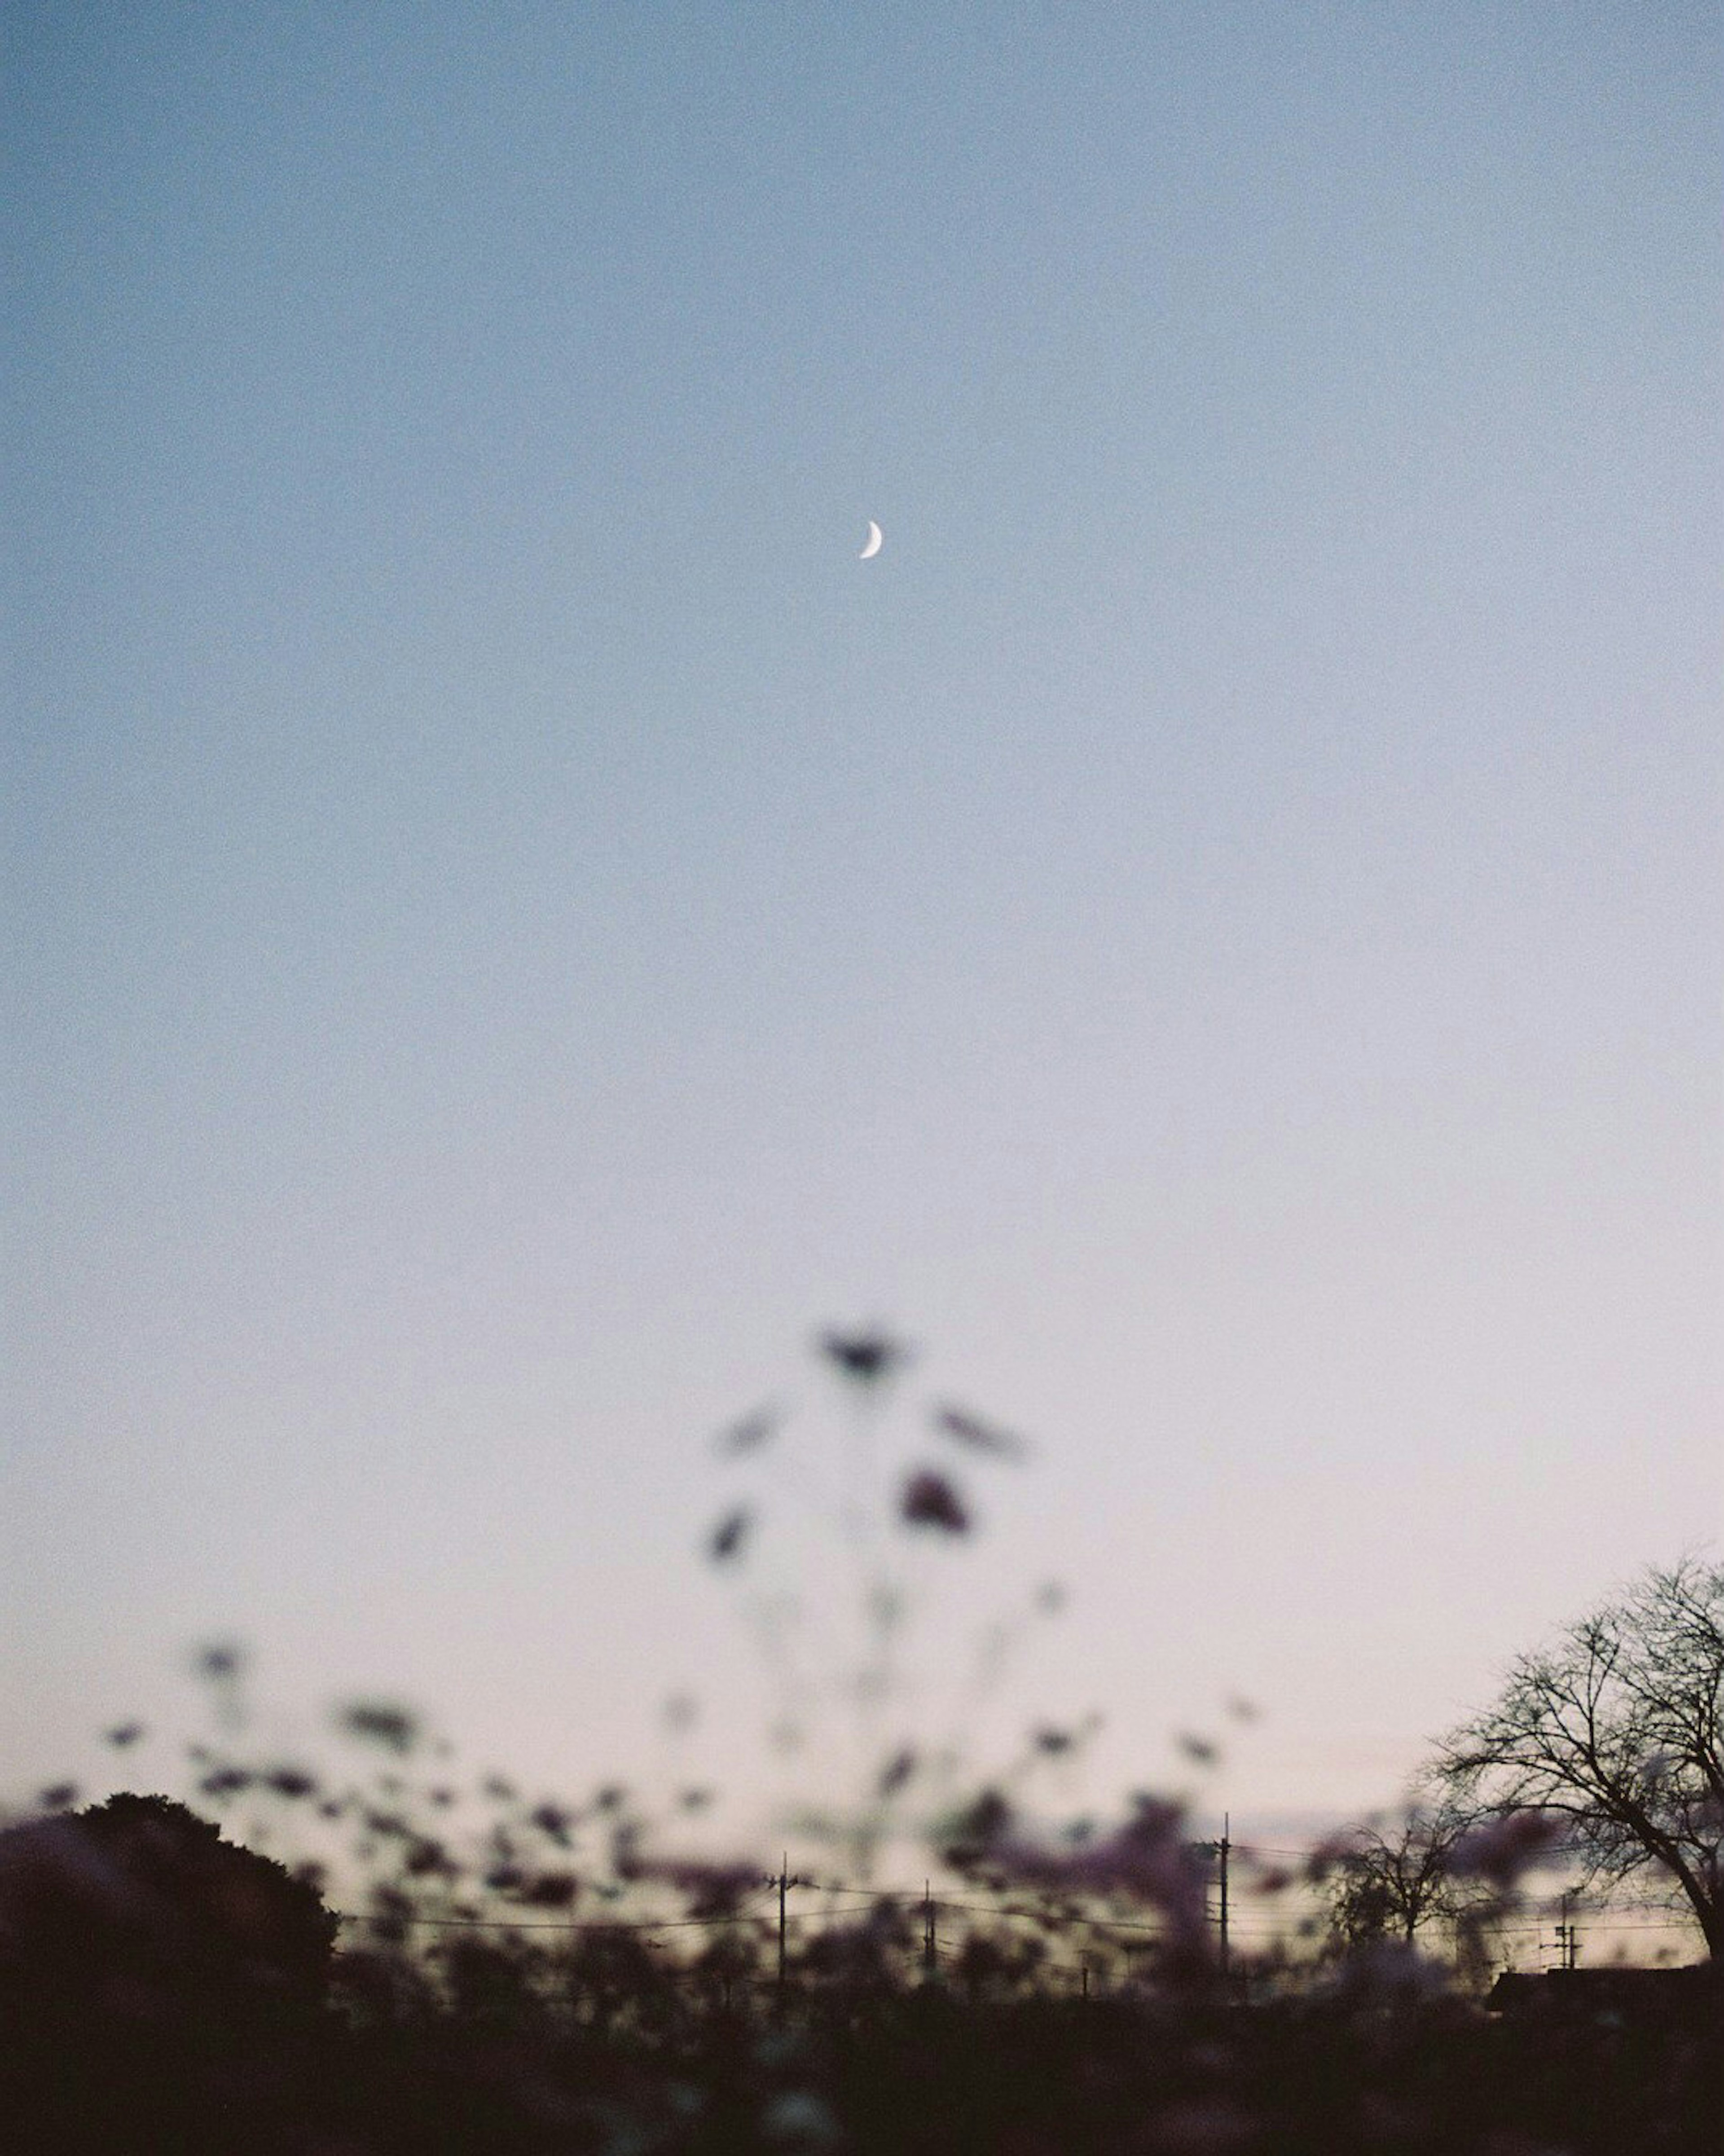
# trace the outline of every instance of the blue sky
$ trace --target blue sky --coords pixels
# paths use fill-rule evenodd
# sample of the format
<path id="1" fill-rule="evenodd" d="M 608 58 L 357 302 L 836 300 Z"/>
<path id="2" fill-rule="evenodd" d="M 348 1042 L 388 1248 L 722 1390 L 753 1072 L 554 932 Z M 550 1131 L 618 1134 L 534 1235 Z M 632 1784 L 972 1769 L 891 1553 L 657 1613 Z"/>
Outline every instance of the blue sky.
<path id="1" fill-rule="evenodd" d="M 1210 1794 L 1244 1807 L 1350 1805 L 1385 1797 L 1507 1656 L 1639 1566 L 1716 1537 L 1721 1518 L 1717 23 L 1686 7 L 21 7 L 13 23 L 14 407 L 11 1401 L 5 1462 L 6 1756 L 76 1766 L 97 1722 L 170 1698 L 184 1644 L 219 1632 L 252 1640 L 285 1717 L 365 1686 L 421 1699 L 470 1750 L 574 1782 L 648 1758 L 664 1693 L 700 1690 L 715 1771 L 748 1788 L 767 1703 L 740 1627 L 693 1551 L 726 1491 L 709 1435 L 762 1396 L 820 1397 L 813 1328 L 877 1317 L 922 1346 L 895 1425 L 912 1454 L 923 1395 L 953 1394 L 1034 1434 L 1037 1463 L 991 1490 L 930 1641 L 1052 1573 L 1075 1593 L 1001 1712 L 1102 1707 L 1104 1785 L 1164 1774 L 1170 1737 L 1244 1691 L 1266 1713 Z M 783 1522 L 781 1546 L 822 1583 L 818 1536 Z"/>

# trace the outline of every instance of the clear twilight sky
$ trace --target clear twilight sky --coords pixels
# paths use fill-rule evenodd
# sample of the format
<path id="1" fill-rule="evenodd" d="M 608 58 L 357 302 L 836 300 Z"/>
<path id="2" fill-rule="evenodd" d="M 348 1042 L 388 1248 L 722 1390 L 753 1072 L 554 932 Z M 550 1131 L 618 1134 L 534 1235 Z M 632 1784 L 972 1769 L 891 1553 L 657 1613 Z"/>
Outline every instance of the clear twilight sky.
<path id="1" fill-rule="evenodd" d="M 1050 1577 L 1073 1599 L 1020 1655 L 988 1743 L 1032 1715 L 1103 1710 L 1095 1794 L 1176 1778 L 1176 1732 L 1215 1730 L 1229 1694 L 1260 1703 L 1203 1799 L 1262 1814 L 1382 1802 L 1511 1656 L 1639 1568 L 1721 1539 L 1724 796 L 1718 732 L 1720 23 L 1699 4 L 538 4 L 18 5 L 11 27 L 10 1159 L 0 1743 L 11 1795 L 62 1772 L 159 1784 L 191 1723 L 190 1643 L 243 1638 L 285 1742 L 342 1692 L 419 1702 L 473 1760 L 573 1789 L 658 1760 L 668 1693 L 706 1702 L 685 1758 L 746 1792 L 772 1704 L 731 1585 L 700 1561 L 700 1536 L 747 1477 L 713 1458 L 713 1433 L 766 1399 L 803 1402 L 792 1447 L 827 1443 L 834 1406 L 808 1344 L 820 1325 L 881 1320 L 918 1344 L 891 1425 L 911 1457 L 923 1400 L 952 1397 L 1036 1440 L 1024 1469 L 952 1464 L 983 1518 L 973 1547 L 932 1554 L 923 1709 L 966 1627 Z M 758 1561 L 841 1595 L 816 1531 L 773 1511 Z M 159 1748 L 104 1769 L 90 1732 L 136 1712 Z"/>

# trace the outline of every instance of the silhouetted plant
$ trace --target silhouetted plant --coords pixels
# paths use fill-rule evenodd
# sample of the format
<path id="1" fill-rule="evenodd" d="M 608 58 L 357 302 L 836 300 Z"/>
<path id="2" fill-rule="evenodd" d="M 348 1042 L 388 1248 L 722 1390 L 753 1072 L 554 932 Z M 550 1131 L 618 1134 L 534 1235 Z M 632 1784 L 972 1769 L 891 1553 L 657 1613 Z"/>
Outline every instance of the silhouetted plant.
<path id="1" fill-rule="evenodd" d="M 703 1807 L 682 1801 L 666 1820 L 608 1780 L 576 1799 L 486 1774 L 470 1785 L 423 1713 L 395 1701 L 350 1700 L 336 1711 L 336 1764 L 268 1757 L 249 1743 L 249 1658 L 227 1641 L 201 1651 L 218 1734 L 187 1754 L 199 1797 L 289 1853 L 294 1869 L 244 1848 L 170 1798 L 126 1796 L 34 1819 L 0 1835 L 0 2120 L 31 2156 L 75 2148 L 208 2156 L 242 2148 L 274 2156 L 752 2154 L 1150 2156 L 1158 2151 L 1265 2156 L 1518 2156 L 1687 2151 L 1713 2123 L 1716 1984 L 1612 1994 L 1608 2030 L 1581 2008 L 1488 2018 L 1417 1942 L 1436 1922 L 1481 1953 L 1490 1921 L 1565 1844 L 1554 1804 L 1510 1802 L 1526 1785 L 1474 1781 L 1475 1811 L 1419 1804 L 1279 1867 L 1235 1849 L 1234 1864 L 1266 1903 L 1326 1901 L 1350 1950 L 1326 1962 L 1308 1946 L 1221 1965 L 1208 1901 L 1214 1859 L 1175 1798 L 1140 1791 L 1109 1819 L 1060 1820 L 1040 1796 L 1095 1727 L 1077 1712 L 1033 1719 L 1017 1753 L 984 1773 L 957 1731 L 911 1727 L 900 1709 L 896 1658 L 912 1650 L 906 1558 L 971 1543 L 988 1473 L 1029 1456 L 1021 1437 L 946 1400 L 921 1413 L 907 1461 L 877 1459 L 878 1423 L 913 1363 L 903 1344 L 871 1327 L 824 1333 L 816 1351 L 854 1409 L 853 1447 L 823 1515 L 852 1560 L 841 1582 L 856 1625 L 826 1696 L 866 1710 L 861 1784 L 832 1791 L 814 1846 L 862 1860 L 839 1880 L 680 1851 L 675 1836 Z M 746 1582 L 781 1524 L 774 1500 L 752 1491 L 722 1511 L 706 1554 Z M 1634 1786 L 1693 1835 L 1710 1817 L 1694 1748 L 1675 1762 L 1639 1753 Z M 728 1468 L 798 1471 L 788 1410 L 773 1404 L 733 1424 L 717 1447 Z M 933 1876 L 920 1895 L 875 1888 L 866 1868 L 883 1846 L 922 1854 Z M 1044 1589 L 1021 1604 L 980 1663 L 1059 1599 Z M 1188 1768 L 1213 1771 L 1219 1740 L 1197 1731 L 1179 1740 Z M 1644 1669 L 1662 1633 L 1624 1642 L 1609 1675 Z M 1667 1620 L 1691 1645 L 1696 1573 L 1670 1574 L 1691 1599 Z M 137 1740 L 126 1722 L 110 1732 L 116 1753 Z"/>
<path id="2" fill-rule="evenodd" d="M 781 1687 L 773 1738 L 781 1749 L 809 1755 L 825 1786 L 794 1822 L 803 1835 L 838 1850 L 852 1876 L 867 1881 L 884 1847 L 923 1835 L 928 1821 L 952 1803 L 958 1779 L 968 1768 L 965 1722 L 995 1682 L 1018 1630 L 1056 1614 L 1063 1597 L 1048 1587 L 976 1641 L 967 1669 L 953 1682 L 947 1727 L 907 1727 L 903 1669 L 914 1655 L 916 1545 L 963 1543 L 973 1537 L 978 1516 L 973 1496 L 933 1449 L 939 1445 L 966 1453 L 983 1470 L 1028 1459 L 1028 1444 L 999 1424 L 945 1399 L 924 1402 L 911 1410 L 916 1440 L 896 1469 L 881 1459 L 882 1421 L 915 1355 L 885 1327 L 826 1328 L 815 1341 L 816 1357 L 840 1387 L 840 1440 L 836 1460 L 824 1464 L 798 1448 L 788 1410 L 775 1402 L 726 1426 L 714 1445 L 721 1460 L 753 1474 L 762 1486 L 744 1502 L 728 1502 L 705 1539 L 707 1558 L 736 1580 L 743 1611 Z M 834 1552 L 817 1612 L 803 1598 L 762 1592 L 752 1582 L 772 1553 L 786 1517 Z M 830 1748 L 818 1743 L 824 1717 L 848 1724 L 853 1780 L 839 1786 Z M 1044 1750 L 1019 1762 L 1020 1779 L 1054 1756 Z"/>

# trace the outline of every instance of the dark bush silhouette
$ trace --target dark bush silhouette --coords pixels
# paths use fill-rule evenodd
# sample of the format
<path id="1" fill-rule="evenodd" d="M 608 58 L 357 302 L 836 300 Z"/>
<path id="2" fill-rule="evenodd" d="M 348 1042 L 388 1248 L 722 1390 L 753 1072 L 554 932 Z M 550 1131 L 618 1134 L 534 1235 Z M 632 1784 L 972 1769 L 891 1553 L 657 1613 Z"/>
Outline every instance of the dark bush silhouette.
<path id="1" fill-rule="evenodd" d="M 321 2036 L 336 1920 L 314 1889 L 270 1860 L 225 1840 L 215 1825 L 169 1798 L 123 1794 L 80 1813 L 42 1817 L 0 1833 L 0 2108 L 12 2145 L 33 2150 L 194 2151 L 243 2146 L 270 2147 L 280 2114 L 295 2110 Z"/>
<path id="2" fill-rule="evenodd" d="M 228 2012 L 262 2000 L 319 2002 L 325 1994 L 337 1922 L 316 1889 L 270 1859 L 223 1839 L 218 1826 L 168 1797 L 126 1793 L 78 1813 L 38 1820 L 0 1834 L 0 1994 L 12 2002 L 33 1995 L 123 2010 L 129 2001 L 153 2014 L 176 1994 L 220 1999 Z"/>

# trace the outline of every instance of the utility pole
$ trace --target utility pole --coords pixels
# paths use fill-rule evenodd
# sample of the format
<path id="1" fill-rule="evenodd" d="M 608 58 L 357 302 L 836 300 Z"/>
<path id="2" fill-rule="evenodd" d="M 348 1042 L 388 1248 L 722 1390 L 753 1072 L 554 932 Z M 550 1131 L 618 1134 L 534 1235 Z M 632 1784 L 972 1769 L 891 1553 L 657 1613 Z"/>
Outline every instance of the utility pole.
<path id="1" fill-rule="evenodd" d="M 922 1964 L 925 1978 L 931 1981 L 936 1971 L 937 1958 L 935 1923 L 935 1912 L 930 1881 L 925 1880 L 924 1922 L 922 1948 Z"/>
<path id="2" fill-rule="evenodd" d="M 764 1884 L 777 1889 L 777 1988 L 781 2001 L 786 1991 L 788 1975 L 788 1937 L 787 1896 L 789 1887 L 807 1883 L 788 1872 L 788 1851 L 781 1856 L 781 1873 L 768 1877 Z"/>
<path id="3" fill-rule="evenodd" d="M 1223 1833 L 1219 1840 L 1194 1845 L 1198 1853 L 1217 1859 L 1219 1879 L 1219 1959 L 1220 1973 L 1225 1981 L 1230 1969 L 1229 1894 L 1230 1814 L 1224 1813 Z"/>
<path id="4" fill-rule="evenodd" d="M 1571 1973 L 1578 1967 L 1580 1948 L 1579 1927 L 1573 1920 L 1571 1911 L 1571 1897 L 1566 1893 L 1562 1897 L 1562 1920 L 1555 1925 L 1559 1970 Z"/>

